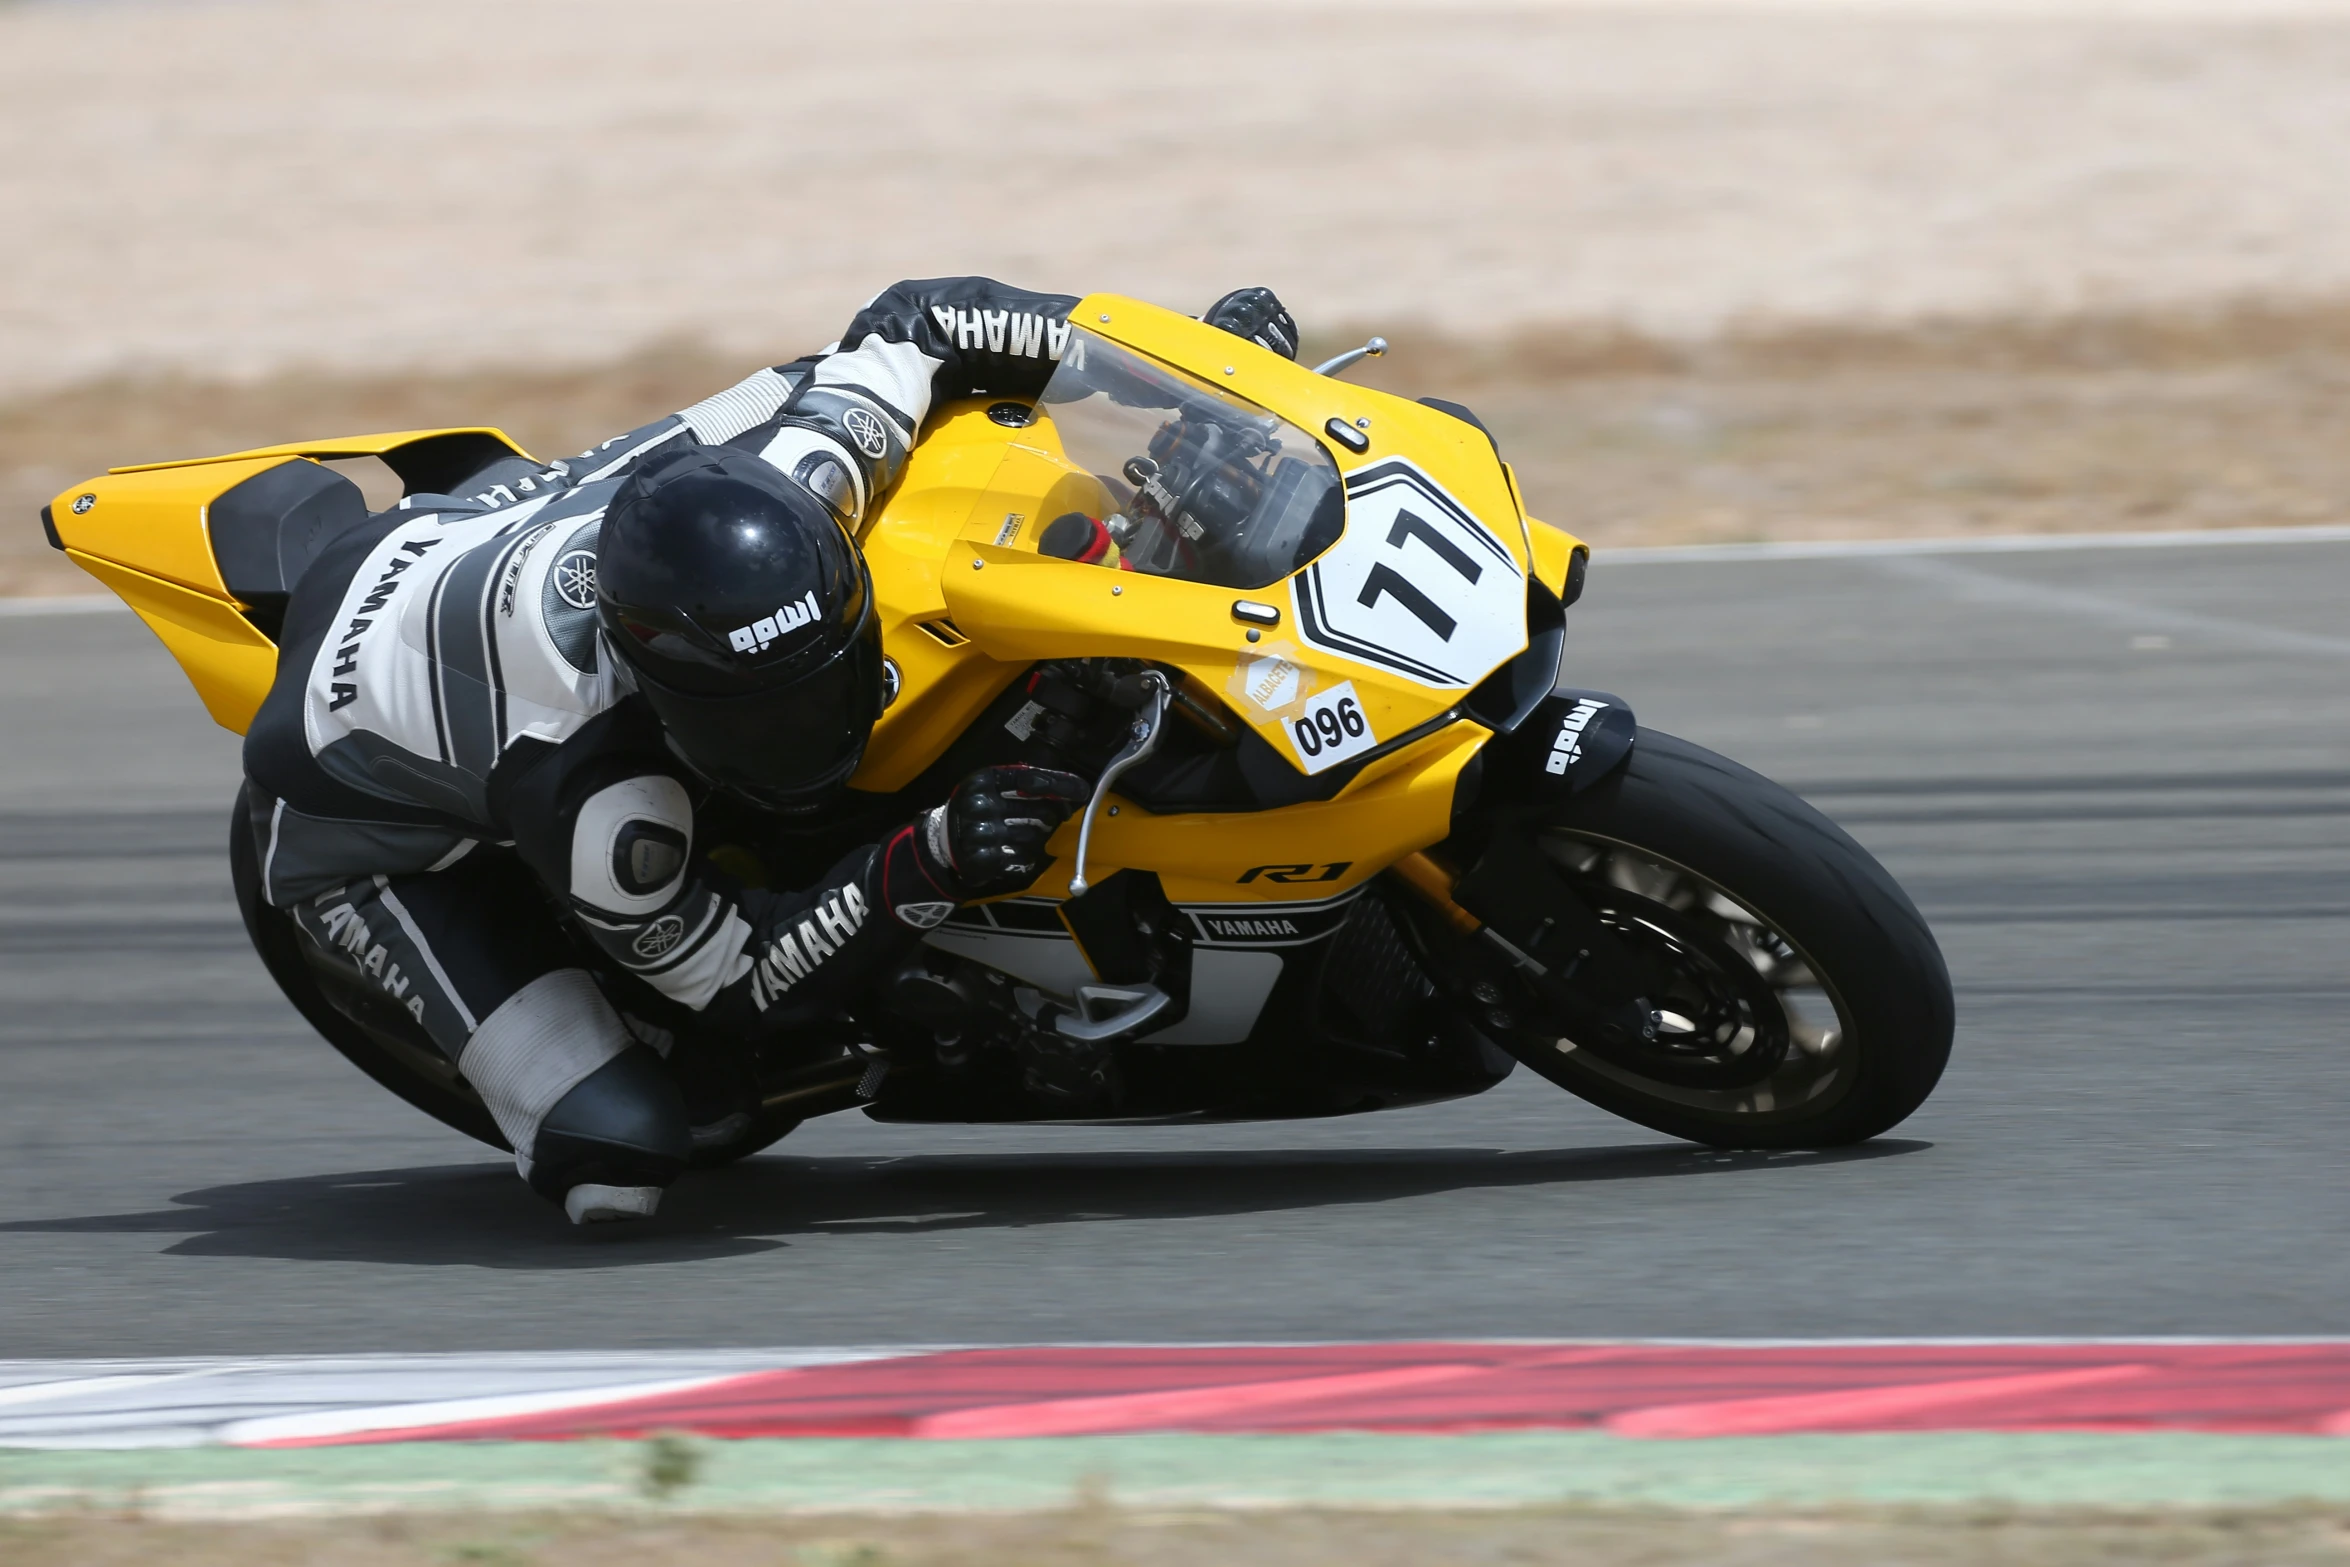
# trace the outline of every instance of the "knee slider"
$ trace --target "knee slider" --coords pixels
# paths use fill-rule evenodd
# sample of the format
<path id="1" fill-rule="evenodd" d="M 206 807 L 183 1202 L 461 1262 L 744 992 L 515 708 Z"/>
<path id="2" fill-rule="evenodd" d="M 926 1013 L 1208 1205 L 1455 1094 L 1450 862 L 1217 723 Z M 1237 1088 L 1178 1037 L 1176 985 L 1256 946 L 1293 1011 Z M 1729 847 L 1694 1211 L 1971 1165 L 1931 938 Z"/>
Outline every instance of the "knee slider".
<path id="1" fill-rule="evenodd" d="M 529 1185 L 559 1203 L 576 1187 L 665 1188 L 685 1169 L 692 1147 L 684 1097 L 655 1052 L 640 1043 L 615 1056 L 565 1093 L 541 1120 L 530 1150 Z"/>

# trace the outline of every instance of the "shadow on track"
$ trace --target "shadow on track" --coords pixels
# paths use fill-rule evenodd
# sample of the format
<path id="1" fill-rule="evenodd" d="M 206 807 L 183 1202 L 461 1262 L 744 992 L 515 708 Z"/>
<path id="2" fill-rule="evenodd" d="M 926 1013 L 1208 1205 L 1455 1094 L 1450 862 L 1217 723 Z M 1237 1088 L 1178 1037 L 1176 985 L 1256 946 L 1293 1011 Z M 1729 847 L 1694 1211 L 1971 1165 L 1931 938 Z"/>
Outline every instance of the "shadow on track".
<path id="1" fill-rule="evenodd" d="M 159 1211 L 0 1223 L 0 1233 L 186 1234 L 166 1255 L 554 1271 L 642 1266 L 736 1256 L 783 1248 L 796 1235 L 908 1234 L 1134 1220 L 1202 1218 L 1368 1204 L 1455 1191 L 1742 1173 L 1881 1158 L 1927 1149 L 1925 1141 L 1883 1140 L 1856 1148 L 1804 1153 L 1728 1153 L 1680 1144 L 1515 1152 L 1451 1149 L 1284 1153 L 1004 1155 L 797 1159 L 773 1156 L 686 1178 L 650 1225 L 573 1228 L 518 1181 L 507 1163 L 354 1172 L 225 1185 L 180 1194 Z"/>

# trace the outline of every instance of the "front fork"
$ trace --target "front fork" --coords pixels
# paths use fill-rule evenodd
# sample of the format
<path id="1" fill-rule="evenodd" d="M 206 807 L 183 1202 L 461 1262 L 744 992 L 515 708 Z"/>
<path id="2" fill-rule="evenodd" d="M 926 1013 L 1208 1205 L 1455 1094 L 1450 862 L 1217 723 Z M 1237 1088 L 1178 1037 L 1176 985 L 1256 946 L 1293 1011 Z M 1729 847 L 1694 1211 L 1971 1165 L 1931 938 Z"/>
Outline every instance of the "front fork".
<path id="1" fill-rule="evenodd" d="M 1423 850 L 1393 865 L 1393 872 L 1463 940 L 1461 990 L 1478 1025 L 1516 1054 L 1530 1038 L 1554 1039 L 1563 1033 L 1604 1057 L 1612 1041 L 1654 1042 L 1661 1018 L 1650 998 L 1660 978 L 1644 955 L 1628 947 L 1523 833 L 1506 829 L 1495 834 L 1474 866 L 1460 875 Z M 1556 1028 L 1532 1028 L 1516 1009 L 1532 1010 Z"/>

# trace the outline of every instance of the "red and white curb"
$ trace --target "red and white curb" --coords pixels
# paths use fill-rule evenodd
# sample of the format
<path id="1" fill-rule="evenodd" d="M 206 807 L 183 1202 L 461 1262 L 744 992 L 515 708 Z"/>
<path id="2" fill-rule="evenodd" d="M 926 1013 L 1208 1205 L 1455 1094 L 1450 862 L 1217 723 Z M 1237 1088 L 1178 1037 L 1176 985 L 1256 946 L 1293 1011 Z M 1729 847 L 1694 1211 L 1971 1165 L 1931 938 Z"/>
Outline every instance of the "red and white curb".
<path id="1" fill-rule="evenodd" d="M 312 1439 L 345 1440 L 453 1419 L 492 1419 L 573 1409 L 586 1410 L 803 1366 L 906 1353 L 901 1350 L 843 1351 L 771 1351 L 467 1354 L 63 1361 L 0 1361 L 0 1446 L 56 1448 L 176 1447 Z"/>
<path id="2" fill-rule="evenodd" d="M 1589 1342 L 1452 1342 L 1259 1345 L 1125 1345 L 0 1363 L 0 1446 L 66 1448 L 220 1445 L 275 1448 L 413 1441 L 553 1441 L 684 1432 L 715 1438 L 993 1439 L 1170 1432 L 1257 1434 L 1350 1431 L 1401 1433 L 1584 1429 L 1642 1438 L 1963 1431 L 2350 1435 L 2350 1340 L 2115 1340 L 2111 1341 Z"/>

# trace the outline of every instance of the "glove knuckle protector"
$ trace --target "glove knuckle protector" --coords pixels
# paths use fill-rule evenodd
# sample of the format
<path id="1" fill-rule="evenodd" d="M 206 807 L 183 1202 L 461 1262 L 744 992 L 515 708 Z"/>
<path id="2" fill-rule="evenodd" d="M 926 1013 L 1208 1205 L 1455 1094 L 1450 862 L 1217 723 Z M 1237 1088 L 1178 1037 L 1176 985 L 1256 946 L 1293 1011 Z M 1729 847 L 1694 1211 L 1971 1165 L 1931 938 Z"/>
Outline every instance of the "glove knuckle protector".
<path id="1" fill-rule="evenodd" d="M 931 878 L 967 897 L 1011 890 L 1033 878 L 1040 865 L 1047 840 L 1089 791 L 1083 779 L 1059 771 L 1016 764 L 977 769 L 955 790 L 946 803 L 926 815 L 914 835 Z"/>
<path id="2" fill-rule="evenodd" d="M 1271 289 L 1259 286 L 1234 290 L 1217 301 L 1200 317 L 1204 323 L 1239 336 L 1293 361 L 1299 348 L 1299 333 L 1294 319 Z"/>

